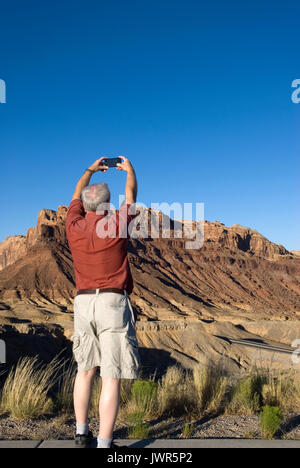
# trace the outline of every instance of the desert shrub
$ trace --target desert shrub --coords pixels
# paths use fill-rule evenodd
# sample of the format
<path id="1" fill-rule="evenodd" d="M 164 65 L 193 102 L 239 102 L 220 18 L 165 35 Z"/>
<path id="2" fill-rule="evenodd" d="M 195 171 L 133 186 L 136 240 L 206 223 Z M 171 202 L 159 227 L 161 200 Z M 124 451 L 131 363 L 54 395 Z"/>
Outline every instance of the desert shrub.
<path id="1" fill-rule="evenodd" d="M 156 406 L 157 396 L 157 387 L 158 387 L 157 383 L 149 381 L 135 381 L 131 389 L 132 400 L 137 409 L 144 412 L 144 414 L 149 414 L 153 413 Z"/>
<path id="2" fill-rule="evenodd" d="M 144 411 L 136 411 L 128 416 L 128 438 L 133 439 L 147 439 L 149 436 L 150 426 L 149 422 L 144 421 L 144 415 L 145 415 Z"/>
<path id="3" fill-rule="evenodd" d="M 41 415 L 51 413 L 54 408 L 53 403 L 49 395 L 50 390 L 54 387 L 58 379 L 58 373 L 61 366 L 56 358 L 49 365 L 43 365 L 38 362 L 38 357 L 33 358 L 25 357 L 20 360 L 16 366 L 11 369 L 6 380 L 2 390 L 1 401 L 1 408 L 3 412 L 7 412 L 17 419 L 26 419 L 35 418 Z"/>
<path id="4" fill-rule="evenodd" d="M 206 412 L 216 413 L 222 410 L 228 386 L 228 380 L 224 375 L 220 367 L 212 365 L 202 365 L 198 364 L 193 370 L 193 386 L 195 394 L 197 412 L 201 415 Z"/>
<path id="5" fill-rule="evenodd" d="M 133 415 L 142 414 L 143 420 L 144 418 L 148 419 L 152 417 L 157 415 L 157 396 L 158 384 L 152 381 L 138 380 L 131 385 L 129 396 L 129 386 L 124 391 L 125 397 L 125 403 L 121 407 L 119 415 L 119 420 L 127 424 L 130 419 L 136 417 Z"/>
<path id="6" fill-rule="evenodd" d="M 261 408 L 262 404 L 262 391 L 264 380 L 262 376 L 255 374 L 241 379 L 235 387 L 232 394 L 232 399 L 227 409 L 228 412 L 236 414 L 254 414 L 259 412 Z"/>
<path id="7" fill-rule="evenodd" d="M 279 431 L 283 418 L 281 409 L 277 407 L 265 406 L 262 411 L 260 420 L 263 438 L 268 439 L 273 439 L 277 432 Z"/>

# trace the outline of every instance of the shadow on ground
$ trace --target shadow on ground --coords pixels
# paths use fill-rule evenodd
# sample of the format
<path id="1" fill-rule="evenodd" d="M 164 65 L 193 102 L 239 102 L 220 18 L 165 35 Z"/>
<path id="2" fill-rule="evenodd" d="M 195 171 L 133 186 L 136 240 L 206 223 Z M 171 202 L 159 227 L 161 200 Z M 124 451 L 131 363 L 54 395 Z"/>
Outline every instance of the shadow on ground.
<path id="1" fill-rule="evenodd" d="M 141 365 L 140 369 L 142 377 L 146 378 L 154 375 L 159 378 L 167 371 L 168 367 L 175 365 L 182 367 L 176 360 L 172 357 L 170 352 L 163 350 L 151 348 L 139 348 L 139 352 L 141 360 Z"/>
<path id="2" fill-rule="evenodd" d="M 296 429 L 300 429 L 300 415 L 294 415 L 289 419 L 282 425 L 281 430 L 284 434 L 288 434 L 295 430 Z"/>

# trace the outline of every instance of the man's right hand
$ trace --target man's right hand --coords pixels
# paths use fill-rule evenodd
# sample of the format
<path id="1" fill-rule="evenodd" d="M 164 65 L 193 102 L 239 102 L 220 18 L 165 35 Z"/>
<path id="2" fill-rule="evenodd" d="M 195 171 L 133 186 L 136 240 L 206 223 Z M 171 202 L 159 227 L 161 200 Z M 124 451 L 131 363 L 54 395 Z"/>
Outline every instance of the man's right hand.
<path id="1" fill-rule="evenodd" d="M 110 168 L 107 166 L 103 165 L 102 161 L 107 158 L 105 157 L 101 157 L 103 158 L 98 159 L 95 163 L 90 166 L 89 169 L 93 170 L 95 172 L 102 171 L 100 172 L 105 172 Z"/>
<path id="2" fill-rule="evenodd" d="M 123 170 L 124 171 L 128 173 L 133 171 L 133 167 L 131 163 L 126 157 L 122 156 L 117 156 L 123 160 L 123 162 L 121 163 L 117 163 L 117 169 L 121 171 Z"/>

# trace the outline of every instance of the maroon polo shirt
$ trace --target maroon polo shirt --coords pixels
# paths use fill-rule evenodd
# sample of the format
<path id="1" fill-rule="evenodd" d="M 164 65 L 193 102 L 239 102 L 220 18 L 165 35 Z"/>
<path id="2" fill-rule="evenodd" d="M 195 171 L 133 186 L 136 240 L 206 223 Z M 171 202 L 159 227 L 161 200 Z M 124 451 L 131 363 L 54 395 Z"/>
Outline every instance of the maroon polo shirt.
<path id="1" fill-rule="evenodd" d="M 73 257 L 76 285 L 77 289 L 99 289 L 111 288 L 126 289 L 129 295 L 133 289 L 133 282 L 128 259 L 128 229 L 129 223 L 133 220 L 136 215 L 129 215 L 128 212 L 131 205 L 124 203 L 108 221 L 107 211 L 100 215 L 92 212 L 86 214 L 83 204 L 80 199 L 74 199 L 69 206 L 66 222 L 66 232 L 69 245 Z"/>

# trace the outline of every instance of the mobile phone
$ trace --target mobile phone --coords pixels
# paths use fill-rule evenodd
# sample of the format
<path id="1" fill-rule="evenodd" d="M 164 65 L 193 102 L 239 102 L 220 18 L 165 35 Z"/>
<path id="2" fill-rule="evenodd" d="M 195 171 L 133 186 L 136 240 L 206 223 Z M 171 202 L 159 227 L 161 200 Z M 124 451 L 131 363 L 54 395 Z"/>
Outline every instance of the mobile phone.
<path id="1" fill-rule="evenodd" d="M 122 159 L 120 158 L 107 158 L 102 160 L 102 164 L 109 167 L 110 168 L 117 167 L 118 162 L 119 163 L 122 163 Z"/>

